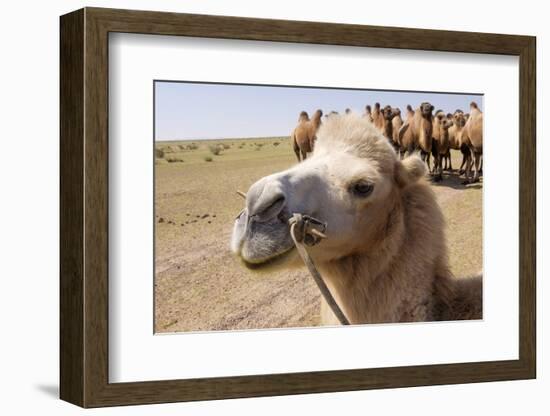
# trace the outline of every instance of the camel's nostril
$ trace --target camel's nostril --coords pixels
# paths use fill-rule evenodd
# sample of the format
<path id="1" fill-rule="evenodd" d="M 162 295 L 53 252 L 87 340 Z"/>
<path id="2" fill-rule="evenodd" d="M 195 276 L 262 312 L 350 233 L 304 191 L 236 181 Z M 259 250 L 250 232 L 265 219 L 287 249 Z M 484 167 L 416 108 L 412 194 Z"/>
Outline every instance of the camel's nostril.
<path id="1" fill-rule="evenodd" d="M 270 201 L 265 202 L 258 208 L 254 214 L 254 218 L 258 221 L 263 222 L 268 221 L 273 218 L 278 216 L 281 212 L 285 204 L 285 197 L 282 195 L 276 197 Z"/>

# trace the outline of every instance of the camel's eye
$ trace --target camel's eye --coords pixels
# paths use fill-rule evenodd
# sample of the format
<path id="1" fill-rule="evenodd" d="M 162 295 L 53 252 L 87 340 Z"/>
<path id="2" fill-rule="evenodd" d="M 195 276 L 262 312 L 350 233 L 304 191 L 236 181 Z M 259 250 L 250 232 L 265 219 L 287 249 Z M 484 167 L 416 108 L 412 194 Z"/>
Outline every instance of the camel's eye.
<path id="1" fill-rule="evenodd" d="M 372 193 L 374 186 L 372 183 L 362 180 L 355 183 L 351 186 L 350 190 L 355 196 L 363 198 L 368 196 Z"/>

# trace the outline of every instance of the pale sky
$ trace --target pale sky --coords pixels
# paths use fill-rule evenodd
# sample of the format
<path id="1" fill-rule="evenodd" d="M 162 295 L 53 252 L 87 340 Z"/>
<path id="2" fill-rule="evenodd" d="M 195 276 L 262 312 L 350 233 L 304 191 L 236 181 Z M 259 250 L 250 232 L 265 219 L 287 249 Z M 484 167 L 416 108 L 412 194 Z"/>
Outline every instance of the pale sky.
<path id="1" fill-rule="evenodd" d="M 304 110 L 311 115 L 318 107 L 326 114 L 333 110 L 342 113 L 348 108 L 363 114 L 366 103 L 372 106 L 379 101 L 382 107 L 388 104 L 400 108 L 403 114 L 408 103 L 415 108 L 422 102 L 427 101 L 433 104 L 436 110 L 441 109 L 447 112 L 453 112 L 459 108 L 467 112 L 471 101 L 476 101 L 483 111 L 482 94 L 458 94 L 419 92 L 388 91 L 270 86 L 155 81 L 155 140 L 175 140 L 287 136 L 295 126 L 299 113 Z"/>

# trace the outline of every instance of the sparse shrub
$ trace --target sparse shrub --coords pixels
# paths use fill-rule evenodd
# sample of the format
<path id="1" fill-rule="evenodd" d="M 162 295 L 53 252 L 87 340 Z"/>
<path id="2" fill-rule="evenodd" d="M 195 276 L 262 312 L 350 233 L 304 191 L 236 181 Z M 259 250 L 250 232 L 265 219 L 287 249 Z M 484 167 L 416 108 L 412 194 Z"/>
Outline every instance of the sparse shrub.
<path id="1" fill-rule="evenodd" d="M 184 150 L 187 148 L 183 145 L 178 145 L 179 150 Z"/>
<path id="2" fill-rule="evenodd" d="M 274 141 L 273 146 L 277 146 L 281 143 L 279 142 L 275 142 Z"/>
<path id="3" fill-rule="evenodd" d="M 198 149 L 198 145 L 194 144 L 196 143 L 192 143 L 187 145 L 186 144 L 186 149 L 189 150 L 194 150 Z"/>
<path id="4" fill-rule="evenodd" d="M 212 144 L 208 146 L 210 151 L 213 155 L 219 155 L 223 149 L 223 146 Z"/>
<path id="5" fill-rule="evenodd" d="M 163 150 L 159 148 L 155 148 L 155 157 L 158 158 L 163 158 L 165 154 Z"/>
<path id="6" fill-rule="evenodd" d="M 230 145 L 228 144 L 222 144 L 221 146 L 226 150 L 230 148 Z"/>
<path id="7" fill-rule="evenodd" d="M 213 160 L 214 159 L 210 156 L 205 156 L 204 159 L 205 162 L 212 162 Z"/>
<path id="8" fill-rule="evenodd" d="M 168 163 L 175 163 L 184 162 L 184 160 L 180 158 L 176 157 L 167 157 L 166 159 Z"/>
<path id="9" fill-rule="evenodd" d="M 165 146 L 160 149 L 165 153 L 163 154 L 169 153 L 173 153 L 173 151 L 171 147 L 169 146 Z"/>

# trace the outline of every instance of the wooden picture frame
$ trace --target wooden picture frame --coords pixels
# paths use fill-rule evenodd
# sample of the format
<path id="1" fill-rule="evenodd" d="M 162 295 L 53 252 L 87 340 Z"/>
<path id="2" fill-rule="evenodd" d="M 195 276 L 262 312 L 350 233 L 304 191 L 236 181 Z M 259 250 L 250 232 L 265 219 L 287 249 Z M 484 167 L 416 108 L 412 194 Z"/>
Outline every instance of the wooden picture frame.
<path id="1" fill-rule="evenodd" d="M 60 398 L 83 407 L 91 407 L 328 392 L 536 378 L 535 276 L 536 230 L 536 43 L 535 37 L 523 36 L 336 24 L 92 8 L 86 8 L 62 16 L 60 20 L 61 111 L 60 202 Z M 515 360 L 298 373 L 123 383 L 109 383 L 108 374 L 108 97 L 108 36 L 109 32 L 339 45 L 509 55 L 519 56 L 520 183 L 519 194 L 519 359 Z"/>

